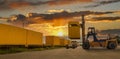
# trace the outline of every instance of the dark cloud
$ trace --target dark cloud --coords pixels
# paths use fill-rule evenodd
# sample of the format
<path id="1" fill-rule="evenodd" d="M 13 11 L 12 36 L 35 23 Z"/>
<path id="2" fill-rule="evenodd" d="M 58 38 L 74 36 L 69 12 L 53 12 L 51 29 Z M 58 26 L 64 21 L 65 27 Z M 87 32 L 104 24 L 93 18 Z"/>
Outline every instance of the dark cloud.
<path id="1" fill-rule="evenodd" d="M 27 25 L 33 23 L 43 23 L 46 22 L 44 23 L 49 22 L 53 22 L 54 20 L 59 21 L 61 18 L 63 20 L 68 19 L 72 19 L 74 17 L 79 17 L 84 14 L 85 15 L 92 15 L 90 14 L 97 15 L 101 15 L 106 14 L 113 13 L 115 12 L 100 12 L 86 11 L 74 12 L 70 12 L 64 11 L 63 12 L 51 14 L 41 14 L 33 13 L 29 13 L 29 17 L 27 17 L 21 14 L 15 15 L 10 16 L 8 19 L 9 19 L 8 22 L 14 24 L 14 25 L 19 24 L 18 26 L 24 24 L 22 23 L 27 23 Z M 12 17 L 13 17 L 13 18 L 12 19 Z M 14 20 L 13 21 L 13 19 L 14 19 Z"/>
<path id="2" fill-rule="evenodd" d="M 46 0 L 48 1 L 40 0 L 0 0 L 1 5 L 2 4 L 15 2 L 26 2 L 39 4 L 47 4 L 45 3 L 52 4 L 60 4 L 58 3 L 65 4 L 63 3 L 67 4 L 77 2 L 92 2 L 92 0 Z"/>
<path id="3" fill-rule="evenodd" d="M 116 36 L 116 34 L 119 35 L 120 35 L 120 29 L 110 29 L 106 30 L 102 30 L 98 33 L 103 34 L 115 34 Z"/>
<path id="4" fill-rule="evenodd" d="M 95 21 L 107 20 L 113 21 L 118 20 L 120 20 L 120 17 L 93 17 L 93 19 L 97 20 Z"/>
<path id="5" fill-rule="evenodd" d="M 74 3 L 79 2 L 92 2 L 94 0 L 53 0 L 46 2 L 50 5 L 61 5 Z"/>
<path id="6" fill-rule="evenodd" d="M 85 6 L 85 8 L 97 7 L 102 5 L 109 4 L 113 3 L 120 2 L 120 0 L 106 0 L 108 1 L 103 1 L 94 3 L 93 5 Z"/>
<path id="7" fill-rule="evenodd" d="M 0 0 L 0 10 L 3 9 L 10 9 L 22 7 L 28 6 L 32 6 L 39 5 L 48 4 L 49 6 L 52 5 L 60 5 L 69 4 L 77 2 L 91 2 L 93 0 L 50 0 L 46 1 L 40 0 Z"/>
<path id="8" fill-rule="evenodd" d="M 2 5 L 6 3 L 4 2 L 6 1 L 2 0 L 0 1 L 0 5 Z"/>
<path id="9" fill-rule="evenodd" d="M 4 0 L 0 0 L 0 10 L 6 10 L 11 9 L 9 7 Z"/>
<path id="10" fill-rule="evenodd" d="M 64 11 L 60 13 L 48 14 L 34 14 L 30 17 L 41 17 L 46 20 L 49 20 L 63 18 L 67 18 L 78 17 L 82 15 L 90 15 L 91 14 L 96 15 L 100 15 L 113 13 L 115 12 L 98 12 L 86 11 L 74 12 L 70 12 Z"/>
<path id="11" fill-rule="evenodd" d="M 94 2 L 94 0 L 49 0 L 45 1 L 41 0 L 0 0 L 0 10 L 3 9 L 10 9 L 22 7 L 29 6 L 41 5 L 48 4 L 49 6 L 54 5 L 54 6 L 58 5 L 62 5 L 75 3 L 84 2 Z M 112 3 L 119 2 L 120 0 L 111 0 L 107 1 L 96 2 L 92 5 L 86 6 L 83 7 L 88 8 L 95 7 L 103 5 Z"/>
<path id="12" fill-rule="evenodd" d="M 22 25 L 27 26 L 29 24 L 35 23 L 27 19 L 27 17 L 21 14 L 17 14 L 19 15 L 12 15 L 12 16 L 8 18 L 7 22 L 17 26 L 22 26 L 20 25 L 24 26 Z M 17 18 L 13 20 L 12 17 Z"/>
<path id="13" fill-rule="evenodd" d="M 29 13 L 29 17 L 27 17 L 21 14 L 15 15 L 10 16 L 8 19 L 9 19 L 8 22 L 15 25 L 20 26 L 24 25 L 23 24 L 24 22 L 26 26 L 30 24 L 36 23 L 40 23 L 38 24 L 43 23 L 55 23 L 56 26 L 56 23 L 59 27 L 59 23 L 61 25 L 67 24 L 65 23 L 72 20 L 75 20 L 72 18 L 77 17 L 81 17 L 82 14 L 83 16 L 83 14 L 87 16 L 88 15 L 101 15 L 113 13 L 115 12 L 100 12 L 86 11 L 75 12 L 71 12 L 63 11 L 64 12 L 49 14 L 45 14 L 33 13 Z M 98 19 L 94 17 L 94 19 L 90 19 L 92 18 L 88 19 L 86 17 L 86 20 L 91 21 L 95 21 L 108 20 L 112 20 L 110 19 L 114 20 L 114 19 L 107 17 L 108 18 L 103 18 L 98 20 Z M 119 18 L 120 18 L 119 16 L 116 20 Z M 12 19 L 12 16 L 15 16 L 13 17 Z M 18 17 L 16 18 L 14 18 L 14 17 Z"/>
<path id="14" fill-rule="evenodd" d="M 34 3 L 24 0 L 0 0 L 0 10 L 5 10 L 17 8 L 22 7 L 29 6 L 33 4 L 34 6 Z"/>

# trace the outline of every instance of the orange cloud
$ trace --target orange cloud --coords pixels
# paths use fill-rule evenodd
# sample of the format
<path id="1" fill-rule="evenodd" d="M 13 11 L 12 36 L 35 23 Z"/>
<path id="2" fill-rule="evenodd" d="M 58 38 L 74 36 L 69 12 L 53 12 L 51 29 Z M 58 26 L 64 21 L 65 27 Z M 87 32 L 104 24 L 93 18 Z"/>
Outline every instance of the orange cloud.
<path id="1" fill-rule="evenodd" d="M 94 0 L 56 0 L 54 1 L 48 1 L 48 4 L 51 5 L 61 5 L 74 3 L 85 2 L 92 2 Z"/>
<path id="2" fill-rule="evenodd" d="M 65 11 L 62 9 L 58 10 L 52 9 L 54 10 L 48 10 L 49 13 L 59 13 Z"/>
<path id="3" fill-rule="evenodd" d="M 32 23 L 38 24 L 45 23 L 52 23 L 52 26 L 63 26 L 67 24 L 67 22 L 72 21 L 73 20 L 80 21 L 81 18 L 79 18 L 76 20 L 75 18 L 76 16 L 76 18 L 81 16 L 82 14 L 89 15 L 101 15 L 106 14 L 113 13 L 115 12 L 99 12 L 85 11 L 76 12 L 72 12 L 62 11 L 64 12 L 49 14 L 45 14 L 31 13 L 28 14 L 26 18 L 24 15 L 16 15 L 17 19 L 15 18 L 17 20 L 13 21 L 12 22 L 12 18 L 9 22 L 11 23 L 18 24 L 21 26 L 24 20 L 25 21 L 29 24 L 26 25 L 28 25 Z M 106 17 L 108 18 L 104 17 L 106 18 L 102 17 L 104 18 L 100 17 L 92 16 L 87 17 L 86 15 L 85 19 L 89 21 L 97 21 L 110 20 L 108 19 L 112 20 L 110 19 L 114 20 L 113 19 L 119 20 L 118 19 L 111 17 L 113 18 Z M 20 25 L 19 23 L 20 21 Z"/>
<path id="4" fill-rule="evenodd" d="M 22 7 L 29 6 L 42 5 L 47 4 L 51 6 L 52 5 L 62 5 L 75 3 L 84 2 L 92 2 L 92 0 L 55 0 L 43 1 L 45 2 L 42 1 L 32 2 L 24 0 L 19 1 L 15 0 L 16 1 L 5 1 L 1 2 L 0 0 L 0 8 L 6 9 L 15 8 Z"/>
<path id="5" fill-rule="evenodd" d="M 28 2 L 13 2 L 8 5 L 12 8 L 16 8 L 20 7 L 29 6 L 31 4 Z"/>

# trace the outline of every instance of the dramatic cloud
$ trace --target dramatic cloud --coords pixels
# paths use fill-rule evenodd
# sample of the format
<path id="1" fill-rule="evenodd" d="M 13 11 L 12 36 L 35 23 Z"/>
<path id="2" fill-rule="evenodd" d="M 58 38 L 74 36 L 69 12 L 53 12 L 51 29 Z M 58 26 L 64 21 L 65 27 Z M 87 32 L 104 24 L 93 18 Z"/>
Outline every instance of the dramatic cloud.
<path id="1" fill-rule="evenodd" d="M 76 3 L 83 2 L 92 2 L 92 0 L 50 0 L 46 1 L 40 0 L 33 0 L 35 1 L 31 0 L 0 0 L 0 10 L 3 9 L 7 9 L 16 8 L 28 6 L 42 5 L 46 4 L 51 5 L 61 5 L 68 4 L 75 3 L 78 2 Z"/>
<path id="2" fill-rule="evenodd" d="M 110 29 L 106 30 L 103 30 L 98 33 L 105 34 L 109 34 L 120 35 L 120 29 Z"/>
<path id="3" fill-rule="evenodd" d="M 120 17 L 96 17 L 92 18 L 98 21 L 105 20 L 115 21 L 116 20 L 120 20 Z"/>
<path id="4" fill-rule="evenodd" d="M 32 17 L 41 17 L 46 20 L 50 20 L 54 19 L 65 18 L 63 19 L 67 18 L 78 17 L 82 15 L 90 15 L 91 14 L 96 15 L 100 15 L 113 13 L 115 12 L 99 12 L 85 11 L 75 12 L 71 12 L 63 11 L 63 12 L 51 14 L 32 14 L 31 18 Z"/>
<path id="5" fill-rule="evenodd" d="M 85 6 L 85 8 L 97 7 L 102 5 L 109 4 L 113 3 L 120 2 L 120 0 L 100 0 L 99 2 L 95 2 L 93 5 Z"/>
<path id="6" fill-rule="evenodd" d="M 91 8 L 91 7 L 97 7 L 102 5 L 105 5 L 105 4 L 112 4 L 113 3 L 119 2 L 119 0 L 0 0 L 0 10 L 8 10 L 9 11 L 8 9 L 12 10 L 13 12 L 10 12 L 14 14 L 18 14 L 18 15 L 13 15 L 13 16 L 11 16 L 5 19 L 4 20 L 5 20 L 10 23 L 16 26 L 21 26 L 21 27 L 24 27 L 25 26 L 28 27 L 29 29 L 36 30 L 36 31 L 43 32 L 45 35 L 55 35 L 58 34 L 59 32 L 62 32 L 64 35 L 67 35 L 67 32 L 69 32 L 67 31 L 69 29 L 67 27 L 69 21 L 72 21 L 75 20 L 76 21 L 77 19 L 74 18 L 78 18 L 80 22 L 80 19 L 81 19 L 80 16 L 83 15 L 83 14 L 86 15 L 85 19 L 91 21 L 91 22 L 94 22 L 94 21 L 101 21 L 101 20 L 119 20 L 120 19 L 120 17 L 115 17 L 116 15 L 113 14 L 113 13 L 116 13 L 116 12 L 94 12 L 94 11 L 79 11 L 79 10 L 83 10 L 84 8 L 82 9 L 82 6 L 84 7 L 84 6 L 88 8 L 89 7 Z M 29 8 L 34 9 L 34 10 L 31 11 L 28 11 L 28 12 L 37 12 L 36 10 L 38 10 L 38 12 L 40 12 L 40 13 L 29 13 L 28 16 L 25 16 L 21 14 L 25 14 L 27 12 L 25 11 L 27 9 L 28 10 Z M 78 12 L 75 12 L 75 9 L 74 10 L 71 9 L 70 8 L 73 8 L 75 4 L 75 7 L 81 7 L 77 10 L 77 8 L 76 9 Z M 114 17 L 106 17 L 104 15 L 107 15 L 108 14 L 112 15 L 113 14 L 114 15 Z M 47 9 L 49 14 L 45 13 L 45 14 L 40 14 L 44 12 L 47 12 Z M 102 27 L 99 26 L 95 26 L 103 29 Z M 3 20 L 3 17 L 0 17 L 0 19 L 2 19 Z M 59 7 L 63 7 L 60 10 Z M 22 10 L 22 11 L 25 11 L 25 13 L 24 12 L 20 12 Z M 67 9 L 70 9 L 71 11 L 67 10 Z M 9 13 L 6 13 L 4 14 L 5 15 Z M 70 4 L 70 6 L 66 4 Z M 43 9 L 39 9 L 39 8 L 43 8 Z M 91 17 L 87 17 L 87 16 L 91 16 Z M 79 5 L 79 3 L 82 3 Z M 54 9 L 57 9 L 57 10 L 54 10 Z M 64 11 L 64 8 L 66 11 Z M 41 10 L 44 10 L 44 11 L 41 11 Z M 50 6 L 52 6 L 52 8 Z M 21 7 L 23 7 L 22 9 Z M 49 6 L 50 8 L 48 8 Z M 70 8 L 68 8 L 69 6 Z M 14 12 L 13 10 L 15 10 Z M 18 11 L 19 9 L 20 11 Z M 18 14 L 20 12 L 20 14 Z M 90 5 L 89 2 L 90 2 Z M 44 6 L 45 6 L 45 9 Z M 67 6 L 67 9 L 66 9 Z M 51 9 L 51 10 L 48 10 Z M 85 2 L 83 3 L 83 2 Z M 82 5 L 82 4 L 84 4 Z M 73 5 L 71 6 L 71 5 Z M 41 6 L 39 7 L 39 6 Z M 35 10 L 35 9 L 37 9 Z M 117 12 L 117 13 L 119 13 Z M 96 16 L 96 15 L 98 15 Z M 97 17 L 97 16 L 99 16 Z M 95 24 L 95 25 L 97 25 Z M 87 3 L 86 3 L 87 2 Z M 92 2 L 92 3 L 91 3 Z M 78 5 L 77 4 L 78 4 Z M 62 5 L 62 6 L 61 6 Z M 77 5 L 77 6 L 76 5 Z M 58 7 L 59 6 L 59 7 Z M 24 8 L 25 7 L 25 8 Z M 53 8 L 54 7 L 54 8 Z M 64 7 L 65 7 L 65 8 Z M 58 9 L 57 8 L 58 8 Z M 63 10 L 62 10 L 63 9 Z M 17 10 L 17 11 L 16 10 Z M 119 24 L 119 23 L 118 23 Z M 115 25 L 114 25 L 115 26 Z M 107 27 L 108 27 L 108 26 Z"/>
<path id="7" fill-rule="evenodd" d="M 0 10 L 2 10 L 7 9 L 5 10 L 10 9 L 14 9 L 22 7 L 32 6 L 41 5 L 45 5 L 45 4 L 49 6 L 56 6 L 60 5 L 73 4 L 78 3 L 85 2 L 89 3 L 87 2 L 92 2 L 94 3 L 86 6 L 84 6 L 82 7 L 88 8 L 95 7 L 103 5 L 112 3 L 119 2 L 120 0 L 45 0 L 47 1 L 41 0 L 0 0 Z"/>
<path id="8" fill-rule="evenodd" d="M 27 26 L 28 24 L 32 24 L 33 22 L 27 19 L 27 17 L 21 14 L 17 15 L 14 15 L 8 18 L 7 22 L 17 26 L 24 27 L 22 26 Z"/>
<path id="9" fill-rule="evenodd" d="M 20 15 L 14 15 L 9 18 L 8 22 L 15 23 L 16 23 L 16 24 L 20 22 L 22 24 L 24 22 L 26 22 L 30 24 L 31 23 L 48 23 L 53 22 L 54 24 L 52 25 L 57 26 L 64 25 L 69 21 L 74 19 L 74 17 L 79 17 L 84 14 L 85 15 L 101 15 L 115 13 L 113 12 L 99 12 L 87 11 L 73 12 L 61 11 L 63 12 L 48 14 L 44 14 L 30 13 L 27 15 L 27 17 L 23 15 L 19 14 Z M 96 18 L 95 18 L 93 19 L 98 19 Z M 92 21 L 91 19 L 90 21 Z"/>
<path id="10" fill-rule="evenodd" d="M 53 1 L 48 1 L 48 4 L 51 5 L 61 5 L 74 3 L 79 2 L 92 2 L 92 0 L 51 0 Z"/>

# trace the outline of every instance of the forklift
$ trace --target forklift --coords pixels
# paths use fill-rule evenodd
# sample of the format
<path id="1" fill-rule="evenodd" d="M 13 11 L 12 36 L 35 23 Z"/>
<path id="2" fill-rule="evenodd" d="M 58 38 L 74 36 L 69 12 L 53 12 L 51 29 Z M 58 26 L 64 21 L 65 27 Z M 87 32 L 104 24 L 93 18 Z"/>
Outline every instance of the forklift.
<path id="1" fill-rule="evenodd" d="M 94 27 L 90 27 L 88 28 L 88 32 L 87 35 L 85 35 L 85 20 L 84 17 L 85 15 L 82 15 L 82 24 L 80 24 L 78 25 L 79 22 L 77 21 L 77 22 L 75 22 L 74 21 L 68 24 L 69 27 L 68 27 L 68 30 L 69 32 L 68 33 L 69 33 L 68 37 L 74 39 L 74 38 L 78 38 L 78 36 L 80 36 L 80 32 L 79 31 L 81 31 L 79 30 L 81 28 L 82 29 L 82 48 L 87 50 L 90 49 L 90 47 L 104 47 L 108 49 L 115 49 L 118 46 L 118 40 L 115 38 L 111 38 L 109 34 L 107 39 L 107 38 L 103 40 L 103 39 L 99 39 L 97 38 L 97 34 Z M 93 37 L 93 41 L 90 41 L 89 38 L 92 36 Z M 71 25 L 75 25 L 75 26 L 71 26 Z M 76 24 L 76 25 L 75 24 Z M 76 36 L 77 35 L 77 36 Z M 80 38 L 80 37 L 79 38 Z"/>
<path id="2" fill-rule="evenodd" d="M 90 47 L 103 47 L 109 49 L 115 49 L 117 47 L 118 43 L 116 39 L 115 38 L 111 38 L 109 34 L 108 37 L 109 38 L 103 39 L 99 39 L 97 38 L 97 34 L 94 27 L 89 27 L 88 30 L 87 36 L 85 41 L 82 46 L 84 50 L 85 49 L 90 49 Z M 90 41 L 89 38 L 90 36 L 93 37 L 93 41 Z"/>

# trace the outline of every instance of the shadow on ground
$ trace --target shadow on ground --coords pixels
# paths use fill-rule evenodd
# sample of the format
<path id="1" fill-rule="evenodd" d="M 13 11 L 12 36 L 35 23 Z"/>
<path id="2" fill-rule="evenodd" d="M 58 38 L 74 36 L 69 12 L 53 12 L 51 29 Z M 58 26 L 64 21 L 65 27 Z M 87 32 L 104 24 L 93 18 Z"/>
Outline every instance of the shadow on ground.
<path id="1" fill-rule="evenodd" d="M 114 52 L 120 52 L 120 46 L 115 49 L 110 49 L 98 47 L 96 48 L 90 48 L 89 50 L 85 50 L 85 51 L 90 52 L 111 52 L 109 51 Z"/>

